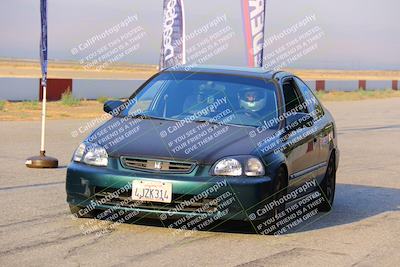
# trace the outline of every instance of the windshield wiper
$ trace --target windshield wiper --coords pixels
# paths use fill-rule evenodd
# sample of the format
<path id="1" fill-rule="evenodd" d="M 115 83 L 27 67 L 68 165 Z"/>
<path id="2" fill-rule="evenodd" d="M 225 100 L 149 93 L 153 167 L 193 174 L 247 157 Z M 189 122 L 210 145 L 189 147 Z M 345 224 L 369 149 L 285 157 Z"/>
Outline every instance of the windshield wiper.
<path id="1" fill-rule="evenodd" d="M 129 115 L 126 117 L 132 118 L 149 119 L 154 119 L 170 121 L 179 121 L 174 119 L 168 118 L 160 117 L 148 115 L 146 114 L 134 114 L 136 115 L 131 114 L 133 115 Z"/>
<path id="2" fill-rule="evenodd" d="M 204 119 L 199 119 L 197 120 L 193 120 L 193 122 L 202 123 L 218 124 L 217 125 L 222 124 L 215 121 L 212 121 Z"/>
<path id="3" fill-rule="evenodd" d="M 250 125 L 235 124 L 229 123 L 225 123 L 216 121 L 212 121 L 205 119 L 198 119 L 196 120 L 192 120 L 192 122 L 199 123 L 207 123 L 215 125 L 223 125 L 239 127 L 256 127 L 258 126 Z M 134 114 L 136 115 L 131 114 L 133 115 L 129 115 L 126 117 L 133 118 L 137 118 L 149 120 L 147 119 L 153 119 L 169 121 L 181 122 L 182 120 L 170 118 L 168 118 L 153 116 L 145 114 Z"/>
<path id="4" fill-rule="evenodd" d="M 131 115 L 127 115 L 126 117 L 131 118 L 135 118 L 148 119 L 152 119 L 156 118 L 145 114 L 129 114 Z"/>
<path id="5" fill-rule="evenodd" d="M 212 121 L 204 119 L 200 119 L 198 120 L 193 120 L 193 122 L 204 123 L 208 123 L 216 125 L 225 125 L 229 126 L 244 127 L 255 127 L 257 126 L 249 125 L 245 125 L 237 124 L 227 123 Z"/>

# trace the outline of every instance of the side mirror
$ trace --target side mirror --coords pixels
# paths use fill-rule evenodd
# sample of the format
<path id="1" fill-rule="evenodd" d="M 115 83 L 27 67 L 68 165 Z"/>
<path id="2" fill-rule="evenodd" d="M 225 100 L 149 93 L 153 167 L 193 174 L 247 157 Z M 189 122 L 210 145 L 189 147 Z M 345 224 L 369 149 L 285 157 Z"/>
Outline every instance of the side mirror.
<path id="1" fill-rule="evenodd" d="M 289 132 L 297 130 L 304 127 L 309 127 L 313 126 L 314 120 L 313 122 L 313 117 L 307 113 L 291 113 L 286 119 L 286 131 Z"/>
<path id="2" fill-rule="evenodd" d="M 109 100 L 104 103 L 104 107 L 103 108 L 104 112 L 108 113 L 112 113 L 113 111 L 114 110 L 119 107 L 124 103 L 123 101 L 115 100 Z"/>

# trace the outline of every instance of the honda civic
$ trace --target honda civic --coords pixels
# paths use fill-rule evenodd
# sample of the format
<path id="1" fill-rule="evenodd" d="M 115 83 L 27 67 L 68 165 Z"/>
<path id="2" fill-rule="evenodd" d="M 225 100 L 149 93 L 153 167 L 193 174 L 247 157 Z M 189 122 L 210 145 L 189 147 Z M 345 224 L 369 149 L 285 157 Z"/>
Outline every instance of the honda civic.
<path id="1" fill-rule="evenodd" d="M 270 71 L 260 68 L 250 68 L 215 66 L 181 66 L 163 70 L 149 79 L 127 99 L 107 101 L 104 105 L 105 122 L 92 132 L 76 149 L 67 170 L 66 185 L 67 199 L 72 213 L 78 217 L 92 217 L 100 212 L 120 213 L 127 217 L 180 220 L 193 225 L 206 218 L 219 221 L 223 220 L 256 221 L 264 220 L 270 216 L 276 216 L 297 201 L 308 199 L 316 192 L 323 198 L 318 204 L 318 211 L 330 211 L 334 200 L 336 176 L 339 159 L 335 121 L 330 113 L 320 102 L 307 84 L 293 74 L 281 71 Z"/>

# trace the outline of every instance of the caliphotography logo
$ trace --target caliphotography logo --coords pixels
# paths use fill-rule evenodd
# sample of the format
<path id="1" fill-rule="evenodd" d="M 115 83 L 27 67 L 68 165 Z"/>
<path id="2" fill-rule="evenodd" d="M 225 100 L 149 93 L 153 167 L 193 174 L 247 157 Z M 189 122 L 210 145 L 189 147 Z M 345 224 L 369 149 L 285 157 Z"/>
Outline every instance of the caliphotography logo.
<path id="1" fill-rule="evenodd" d="M 400 182 L 398 178 L 400 150 L 400 83 L 400 31 L 397 20 L 400 3 L 394 0 L 313 1 L 265 0 L 144 0 L 96 1 L 2 0 L 0 4 L 1 39 L 0 47 L 0 197 L 2 203 L 0 229 L 0 266 L 352 266 L 397 266 L 400 261 Z"/>

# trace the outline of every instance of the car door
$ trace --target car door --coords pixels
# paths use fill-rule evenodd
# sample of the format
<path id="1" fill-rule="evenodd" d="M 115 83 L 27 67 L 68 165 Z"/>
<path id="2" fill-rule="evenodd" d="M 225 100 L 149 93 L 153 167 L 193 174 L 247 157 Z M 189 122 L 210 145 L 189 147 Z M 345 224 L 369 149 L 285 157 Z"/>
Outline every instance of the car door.
<path id="1" fill-rule="evenodd" d="M 333 125 L 327 121 L 321 104 L 309 87 L 298 77 L 294 77 L 297 86 L 304 98 L 310 113 L 314 118 L 314 124 L 316 132 L 315 136 L 317 140 L 316 145 L 316 149 L 318 150 L 318 154 L 316 164 L 316 176 L 318 181 L 322 181 L 326 169 L 330 154 L 330 143 L 333 133 Z"/>
<path id="2" fill-rule="evenodd" d="M 289 174 L 289 191 L 293 190 L 302 184 L 315 178 L 317 173 L 315 167 L 318 163 L 318 155 L 319 153 L 315 131 L 313 125 L 310 127 L 304 127 L 292 132 L 288 132 L 284 140 L 285 143 L 283 147 L 285 147 L 284 152 L 286 156 Z M 297 86 L 293 77 L 289 77 L 282 80 L 282 88 L 283 92 L 285 113 L 292 112 L 309 114 L 309 110 L 302 95 Z"/>

